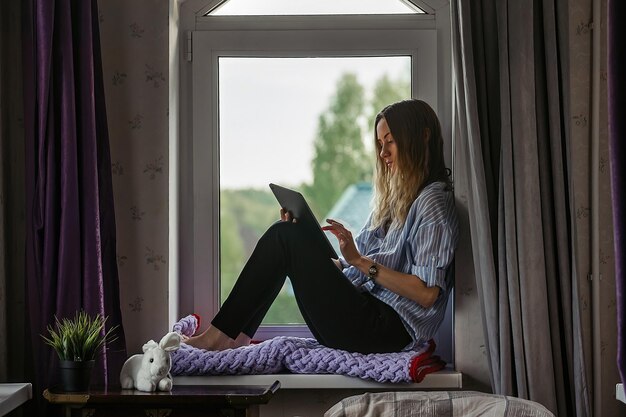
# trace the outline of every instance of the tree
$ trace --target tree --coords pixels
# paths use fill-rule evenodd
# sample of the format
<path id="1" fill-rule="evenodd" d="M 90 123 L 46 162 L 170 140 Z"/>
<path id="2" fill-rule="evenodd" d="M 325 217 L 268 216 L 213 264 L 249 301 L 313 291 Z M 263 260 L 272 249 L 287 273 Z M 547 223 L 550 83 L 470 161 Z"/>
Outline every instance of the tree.
<path id="1" fill-rule="evenodd" d="M 338 80 L 336 92 L 331 101 L 328 110 L 319 116 L 317 133 L 314 143 L 314 157 L 312 162 L 313 174 L 313 184 L 305 187 L 305 193 L 310 197 L 314 210 L 318 216 L 326 215 L 348 185 L 358 182 L 370 180 L 372 171 L 372 158 L 367 155 L 364 147 L 362 129 L 359 122 L 363 115 L 365 107 L 364 89 L 359 83 L 355 75 L 351 73 L 346 73 Z"/>
<path id="2" fill-rule="evenodd" d="M 243 265 L 244 261 L 244 242 L 240 236 L 237 219 L 233 213 L 231 193 L 227 192 L 222 192 L 220 197 L 221 201 L 220 222 L 220 253 L 221 279 L 220 283 L 221 289 L 221 301 L 224 301 L 230 292 Z"/>
<path id="3" fill-rule="evenodd" d="M 403 78 L 392 80 L 385 73 L 375 84 L 373 94 L 370 104 L 370 115 L 368 119 L 368 127 L 372 133 L 373 131 L 373 125 L 375 117 L 384 107 L 392 103 L 411 97 L 410 80 Z"/>

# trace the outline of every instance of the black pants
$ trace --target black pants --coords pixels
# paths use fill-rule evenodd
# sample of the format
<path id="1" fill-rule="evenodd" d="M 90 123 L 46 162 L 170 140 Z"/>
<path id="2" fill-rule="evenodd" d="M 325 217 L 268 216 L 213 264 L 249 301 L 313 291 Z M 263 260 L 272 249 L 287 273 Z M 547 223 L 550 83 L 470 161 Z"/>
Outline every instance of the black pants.
<path id="1" fill-rule="evenodd" d="M 359 292 L 336 266 L 315 236 L 306 236 L 307 229 L 297 223 L 277 222 L 269 228 L 261 238 L 241 273 L 229 296 L 212 322 L 214 326 L 233 339 L 241 332 L 252 337 L 281 289 L 288 275 L 291 280 L 298 306 L 309 328 L 317 340 L 325 346 L 361 353 L 378 353 L 399 351 L 412 341 L 396 312 L 386 304 L 367 293 Z"/>

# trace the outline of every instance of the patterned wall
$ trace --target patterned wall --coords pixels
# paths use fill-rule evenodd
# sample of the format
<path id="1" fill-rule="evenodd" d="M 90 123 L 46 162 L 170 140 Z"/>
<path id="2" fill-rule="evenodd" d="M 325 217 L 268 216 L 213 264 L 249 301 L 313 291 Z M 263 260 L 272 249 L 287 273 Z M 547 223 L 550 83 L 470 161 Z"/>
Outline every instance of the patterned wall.
<path id="1" fill-rule="evenodd" d="M 110 140 L 117 229 L 117 244 L 122 313 L 129 353 L 140 352 L 142 344 L 151 339 L 159 340 L 168 330 L 168 87 L 168 36 L 169 8 L 167 0 L 107 0 L 99 2 L 99 13 L 104 79 Z"/>
<path id="2" fill-rule="evenodd" d="M 455 297 L 455 368 L 463 374 L 463 385 L 465 389 L 489 392 L 491 389 L 487 351 L 484 335 L 481 307 L 474 274 L 469 222 L 467 208 L 467 186 L 463 186 L 459 180 L 455 189 L 460 229 L 460 238 L 455 257 L 456 270 Z M 458 271 L 466 272 L 460 275 Z"/>
<path id="3" fill-rule="evenodd" d="M 168 60 L 168 2 L 160 0 L 107 0 L 100 2 L 100 24 L 107 107 L 111 146 L 118 240 L 118 259 L 123 314 L 129 353 L 139 351 L 144 341 L 160 338 L 168 329 L 167 307 L 168 285 Z M 570 0 L 570 17 L 571 119 L 570 133 L 573 144 L 573 161 L 575 214 L 578 237 L 576 249 L 579 255 L 580 291 L 586 352 L 591 365 L 591 316 L 590 287 L 585 275 L 590 269 L 590 159 L 589 139 L 591 118 L 590 107 L 591 35 L 592 31 L 591 0 Z M 602 349 L 603 416 L 615 416 L 624 411 L 614 398 L 614 384 L 619 380 L 615 364 L 616 346 L 616 317 L 613 252 L 606 115 L 606 43 L 603 41 L 600 158 L 600 241 Z M 464 373 L 466 387 L 489 389 L 489 380 L 479 303 L 472 275 L 458 281 L 456 298 L 457 368 Z M 464 265 L 470 265 L 472 254 L 468 247 L 457 254 L 457 261 Z"/>
<path id="4" fill-rule="evenodd" d="M 578 257 L 580 300 L 583 323 L 583 342 L 588 365 L 588 380 L 590 385 L 593 377 L 593 351 L 591 283 L 586 276 L 592 267 L 590 255 L 592 242 L 591 229 L 592 214 L 590 181 L 591 175 L 591 143 L 590 138 L 592 126 L 591 99 L 592 61 L 592 38 L 594 28 L 600 30 L 601 45 L 600 76 L 599 164 L 599 238 L 600 294 L 601 411 L 600 416 L 617 416 L 626 414 L 626 406 L 615 400 L 615 384 L 620 381 L 616 363 L 617 346 L 616 337 L 617 321 L 616 314 L 615 273 L 608 140 L 606 10 L 606 0 L 601 0 L 602 18 L 598 24 L 593 23 L 592 0 L 570 0 L 569 18 L 570 66 L 570 135 L 572 143 L 572 175 L 574 183 L 575 218 L 577 230 L 576 247 Z"/>
<path id="5" fill-rule="evenodd" d="M 581 102 L 589 92 L 588 82 L 591 78 L 591 50 L 588 46 L 595 29 L 599 30 L 601 46 L 600 57 L 600 117 L 598 122 L 599 134 L 599 163 L 597 168 L 599 177 L 599 228 L 600 305 L 601 405 L 600 416 L 619 416 L 626 415 L 626 406 L 615 400 L 615 384 L 620 381 L 616 364 L 617 346 L 616 332 L 617 328 L 617 313 L 615 287 L 615 271 L 610 173 L 609 162 L 607 80 L 607 65 L 606 0 L 601 1 L 601 20 L 597 25 L 593 23 L 592 0 L 573 0 L 570 6 L 570 50 L 578 53 L 570 55 L 570 64 L 573 75 L 576 71 L 576 78 L 572 77 L 571 87 L 572 119 L 577 121 L 571 125 L 572 138 L 579 137 L 573 130 L 584 131 L 583 123 L 591 120 L 590 106 L 580 106 Z M 588 156 L 580 152 L 574 162 L 584 164 L 588 161 Z M 579 172 L 577 179 L 581 184 L 589 180 L 589 175 Z M 591 243 L 591 236 L 579 236 L 578 242 L 586 241 Z M 581 203 L 579 209 L 583 216 L 587 213 L 585 205 Z M 581 141 L 585 134 L 580 133 Z M 592 302 L 587 303 L 591 309 Z"/>

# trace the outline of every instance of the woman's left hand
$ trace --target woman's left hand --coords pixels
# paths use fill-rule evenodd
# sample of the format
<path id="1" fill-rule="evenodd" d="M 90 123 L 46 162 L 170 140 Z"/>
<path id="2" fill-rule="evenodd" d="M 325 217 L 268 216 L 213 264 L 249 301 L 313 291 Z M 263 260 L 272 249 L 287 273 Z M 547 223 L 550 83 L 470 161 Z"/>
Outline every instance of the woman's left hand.
<path id="1" fill-rule="evenodd" d="M 352 265 L 360 259 L 361 255 L 358 250 L 355 243 L 351 232 L 340 223 L 332 219 L 326 219 L 328 225 L 322 227 L 322 230 L 331 232 L 338 239 L 340 250 L 346 262 Z"/>

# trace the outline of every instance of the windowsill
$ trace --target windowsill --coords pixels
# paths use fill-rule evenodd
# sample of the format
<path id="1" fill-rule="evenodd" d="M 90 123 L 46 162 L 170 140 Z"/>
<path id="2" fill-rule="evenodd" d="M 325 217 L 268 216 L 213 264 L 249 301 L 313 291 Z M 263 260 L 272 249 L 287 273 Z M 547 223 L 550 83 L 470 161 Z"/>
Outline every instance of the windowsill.
<path id="1" fill-rule="evenodd" d="M 462 373 L 449 369 L 445 369 L 427 375 L 421 383 L 380 383 L 349 376 L 322 374 L 317 375 L 309 374 L 278 374 L 256 375 L 216 376 L 174 376 L 174 385 L 268 385 L 277 380 L 281 382 L 281 390 L 288 389 L 356 389 L 409 390 L 432 389 L 462 389 Z"/>
<path id="2" fill-rule="evenodd" d="M 32 387 L 31 383 L 6 383 L 0 384 L 0 416 L 7 414 L 32 398 Z"/>

